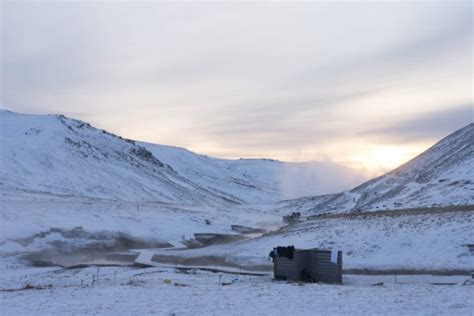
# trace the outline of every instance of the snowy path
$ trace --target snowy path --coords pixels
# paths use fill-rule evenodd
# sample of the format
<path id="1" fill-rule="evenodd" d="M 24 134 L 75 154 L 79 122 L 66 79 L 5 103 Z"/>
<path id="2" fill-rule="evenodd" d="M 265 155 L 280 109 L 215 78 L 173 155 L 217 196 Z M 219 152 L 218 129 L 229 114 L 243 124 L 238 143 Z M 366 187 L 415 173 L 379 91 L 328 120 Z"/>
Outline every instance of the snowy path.
<path id="1" fill-rule="evenodd" d="M 152 267 L 170 268 L 171 269 L 175 268 L 178 269 L 197 269 L 206 271 L 227 273 L 234 274 L 261 276 L 271 275 L 271 273 L 267 272 L 248 270 L 240 268 L 228 267 L 216 265 L 194 265 L 174 264 L 170 264 L 160 263 L 152 260 L 155 252 L 151 251 L 143 250 L 135 260 L 135 264 L 136 263 Z"/>
<path id="2" fill-rule="evenodd" d="M 154 254 L 152 251 L 148 251 L 144 250 L 145 251 L 140 251 L 140 252 L 138 256 L 135 260 L 135 263 L 152 266 L 156 263 L 151 260 Z"/>

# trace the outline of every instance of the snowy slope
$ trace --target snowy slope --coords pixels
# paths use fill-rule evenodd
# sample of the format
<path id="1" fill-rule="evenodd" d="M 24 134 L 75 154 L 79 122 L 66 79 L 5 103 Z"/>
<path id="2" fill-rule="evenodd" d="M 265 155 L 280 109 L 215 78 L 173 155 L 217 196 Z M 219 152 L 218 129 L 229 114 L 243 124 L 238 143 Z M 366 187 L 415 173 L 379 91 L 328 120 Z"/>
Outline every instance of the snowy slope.
<path id="1" fill-rule="evenodd" d="M 440 212 L 412 214 L 406 212 L 398 215 L 384 216 L 377 212 L 372 212 L 370 216 L 344 216 L 332 218 L 328 217 L 317 218 L 285 227 L 273 233 L 248 241 L 239 241 L 231 245 L 217 245 L 206 248 L 181 251 L 161 251 L 162 254 L 195 257 L 210 255 L 223 257 L 229 262 L 235 262 L 241 264 L 268 264 L 268 253 L 274 247 L 284 245 L 294 245 L 298 248 L 338 249 L 344 251 L 344 269 L 420 269 L 436 270 L 451 269 L 471 269 L 474 265 L 474 256 L 465 245 L 470 244 L 474 238 L 474 207 L 464 210 L 448 210 Z"/>
<path id="2" fill-rule="evenodd" d="M 139 142 L 140 145 L 146 148 L 161 161 L 171 166 L 180 174 L 204 187 L 214 190 L 223 191 L 233 196 L 237 199 L 244 199 L 253 203 L 262 203 L 294 198 L 303 196 L 323 194 L 338 192 L 362 183 L 366 178 L 360 172 L 331 162 L 312 162 L 292 163 L 269 159 L 241 159 L 235 160 L 219 159 L 197 154 L 183 148 Z"/>
<path id="3" fill-rule="evenodd" d="M 474 205 L 474 124 L 472 123 L 448 136 L 415 158 L 396 169 L 382 176 L 367 182 L 351 190 L 338 194 L 306 198 L 282 203 L 280 207 L 303 210 L 311 213 L 334 212 L 341 212 L 359 210 L 400 209 L 423 207 L 458 205 Z"/>
<path id="4" fill-rule="evenodd" d="M 312 194 L 336 192 L 362 182 L 364 178 L 353 170 L 329 163 L 306 163 L 296 164 L 262 159 L 252 160 L 223 160 L 196 154 L 182 148 L 137 142 L 123 138 L 95 128 L 86 123 L 57 115 L 26 115 L 0 110 L 0 135 L 1 147 L 0 194 L 9 199 L 50 198 L 91 198 L 134 201 L 151 201 L 167 203 L 219 205 L 265 203 Z"/>
<path id="5" fill-rule="evenodd" d="M 160 203 L 146 202 L 141 202 L 138 208 L 135 202 L 113 201 L 73 201 L 69 200 L 37 201 L 1 201 L 0 206 L 0 252 L 34 251 L 51 247 L 81 248 L 91 242 L 97 242 L 93 235 L 111 236 L 103 239 L 99 242 L 108 243 L 108 239 L 112 240 L 118 232 L 127 234 L 141 240 L 167 242 L 179 246 L 183 238 L 191 239 L 194 233 L 212 233 L 235 234 L 231 229 L 231 225 L 254 225 L 260 227 L 267 227 L 279 222 L 281 216 L 266 213 L 259 210 L 243 206 L 221 207 L 164 205 Z M 69 234 L 65 237 L 65 233 L 51 232 L 51 228 L 63 231 L 70 231 L 81 226 L 81 234 Z M 31 242 L 24 244 L 16 240 L 31 238 Z"/>
<path id="6" fill-rule="evenodd" d="M 221 163 L 222 160 L 209 157 L 204 155 L 200 155 L 183 148 L 155 144 L 143 143 L 138 143 L 148 149 L 155 157 L 167 164 L 172 166 L 179 174 L 207 189 L 225 194 L 235 200 L 241 201 L 245 203 L 263 203 L 282 199 L 282 193 L 276 180 L 269 182 L 262 181 L 258 178 L 250 178 L 241 173 L 229 170 L 226 165 Z"/>
<path id="7" fill-rule="evenodd" d="M 290 199 L 295 197 L 320 195 L 343 191 L 345 189 L 353 187 L 363 182 L 366 178 L 361 173 L 349 168 L 330 162 L 305 162 L 297 163 L 285 162 L 269 159 L 241 159 L 237 160 L 221 160 L 220 163 L 224 165 L 228 169 L 243 175 L 252 181 L 258 181 L 270 185 L 275 182 L 282 193 L 282 199 Z"/>
<path id="8" fill-rule="evenodd" d="M 6 111 L 0 111 L 1 136 L 0 175 L 0 193 L 6 198 L 14 197 L 19 199 L 38 198 L 81 198 L 85 197 L 107 199 L 137 201 L 157 201 L 167 203 L 206 204 L 226 204 L 238 202 L 219 192 L 213 192 L 201 187 L 180 175 L 168 165 L 161 162 L 148 151 L 134 142 L 94 128 L 83 122 L 56 115 L 39 116 L 35 115 L 21 115 Z"/>

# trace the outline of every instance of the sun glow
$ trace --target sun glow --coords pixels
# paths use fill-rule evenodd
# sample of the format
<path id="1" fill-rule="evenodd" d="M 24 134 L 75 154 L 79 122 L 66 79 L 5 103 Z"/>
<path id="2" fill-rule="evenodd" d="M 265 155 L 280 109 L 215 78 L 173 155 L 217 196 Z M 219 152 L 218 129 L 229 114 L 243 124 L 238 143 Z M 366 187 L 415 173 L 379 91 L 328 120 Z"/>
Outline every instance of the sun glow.
<path id="1" fill-rule="evenodd" d="M 423 146 L 411 146 L 389 145 L 373 145 L 362 153 L 352 157 L 350 164 L 354 167 L 368 171 L 374 175 L 379 175 L 398 167 L 413 158 L 427 148 Z"/>
<path id="2" fill-rule="evenodd" d="M 413 150 L 410 148 L 399 146 L 378 146 L 373 149 L 369 154 L 368 159 L 373 162 L 374 165 L 378 165 L 382 168 L 394 168 L 402 164 L 407 161 L 413 157 Z"/>
<path id="3" fill-rule="evenodd" d="M 376 177 L 394 169 L 407 162 L 421 153 L 432 145 L 432 142 L 419 142 L 408 144 L 383 144 L 357 140 L 347 140 L 344 142 L 337 142 L 328 146 L 309 146 L 297 152 L 285 150 L 259 150 L 254 153 L 244 152 L 236 152 L 230 148 L 226 149 L 211 143 L 206 146 L 198 147 L 187 146 L 193 151 L 215 157 L 231 159 L 237 159 L 242 157 L 249 158 L 271 158 L 286 161 L 298 162 L 317 161 L 329 161 L 358 170 L 368 178 Z"/>

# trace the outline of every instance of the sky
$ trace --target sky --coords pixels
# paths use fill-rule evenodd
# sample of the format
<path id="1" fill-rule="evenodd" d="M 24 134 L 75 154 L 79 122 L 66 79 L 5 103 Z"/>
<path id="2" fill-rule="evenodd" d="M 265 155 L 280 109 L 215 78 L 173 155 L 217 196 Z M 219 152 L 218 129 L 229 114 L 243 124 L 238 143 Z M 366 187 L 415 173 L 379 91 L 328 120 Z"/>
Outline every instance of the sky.
<path id="1" fill-rule="evenodd" d="M 1 82 L 0 106 L 17 112 L 40 114 L 61 113 L 87 122 L 128 138 L 188 148 L 199 153 L 224 158 L 265 157 L 289 161 L 331 161 L 377 174 L 397 166 L 418 154 L 443 137 L 473 121 L 473 9 L 471 1 L 421 2 L 226 2 L 196 2 L 58 1 L 1 1 Z"/>

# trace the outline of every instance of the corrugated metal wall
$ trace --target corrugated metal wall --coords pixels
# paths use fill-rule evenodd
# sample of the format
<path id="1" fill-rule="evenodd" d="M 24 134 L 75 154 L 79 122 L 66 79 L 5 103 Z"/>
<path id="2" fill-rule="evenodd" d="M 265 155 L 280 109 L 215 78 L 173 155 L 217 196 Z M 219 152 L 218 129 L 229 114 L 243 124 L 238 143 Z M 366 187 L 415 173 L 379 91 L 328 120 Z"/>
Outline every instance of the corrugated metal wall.
<path id="1" fill-rule="evenodd" d="M 275 257 L 274 262 L 274 275 L 275 279 L 292 280 L 298 280 L 298 272 L 296 258 L 294 258 L 291 260 L 285 257 Z"/>
<path id="2" fill-rule="evenodd" d="M 334 283 L 342 283 L 342 251 L 338 252 L 337 264 L 330 261 L 331 257 L 331 251 L 312 249 L 307 250 L 296 250 L 292 260 L 284 257 L 275 257 L 274 262 L 274 275 L 275 279 L 279 280 L 283 279 L 287 280 L 298 281 L 303 280 L 304 274 L 315 282 Z"/>
<path id="3" fill-rule="evenodd" d="M 342 283 L 342 253 L 340 250 L 338 253 L 337 264 L 331 262 L 331 251 L 315 250 L 317 251 L 310 251 L 308 259 L 308 267 L 311 272 L 310 273 L 315 281 L 315 282 L 334 283 Z"/>

